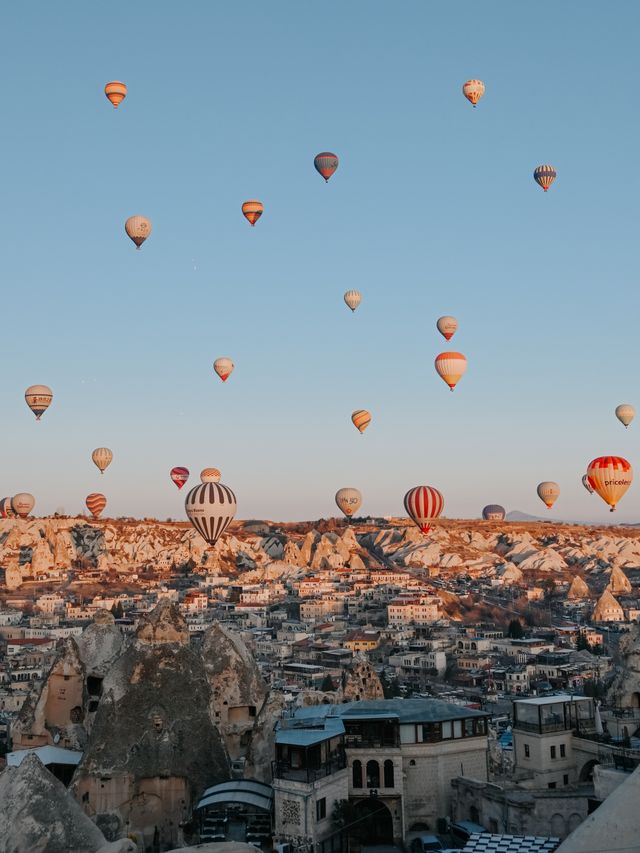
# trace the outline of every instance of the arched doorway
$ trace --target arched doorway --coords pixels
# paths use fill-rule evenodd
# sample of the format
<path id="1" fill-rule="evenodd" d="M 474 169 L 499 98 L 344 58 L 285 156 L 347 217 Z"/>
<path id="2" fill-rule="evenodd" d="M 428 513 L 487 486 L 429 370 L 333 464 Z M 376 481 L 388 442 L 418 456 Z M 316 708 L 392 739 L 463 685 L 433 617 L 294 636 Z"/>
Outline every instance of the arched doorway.
<path id="1" fill-rule="evenodd" d="M 582 783 L 593 783 L 593 771 L 594 767 L 600 763 L 597 759 L 593 759 L 588 761 L 587 761 L 580 771 L 579 780 Z"/>
<path id="2" fill-rule="evenodd" d="M 640 693 L 638 692 L 634 692 L 631 696 L 631 707 L 634 708 L 640 708 Z"/>
<path id="3" fill-rule="evenodd" d="M 358 801 L 355 807 L 356 819 L 350 835 L 362 844 L 393 844 L 393 821 L 392 816 L 387 806 L 377 798 L 371 797 Z"/>

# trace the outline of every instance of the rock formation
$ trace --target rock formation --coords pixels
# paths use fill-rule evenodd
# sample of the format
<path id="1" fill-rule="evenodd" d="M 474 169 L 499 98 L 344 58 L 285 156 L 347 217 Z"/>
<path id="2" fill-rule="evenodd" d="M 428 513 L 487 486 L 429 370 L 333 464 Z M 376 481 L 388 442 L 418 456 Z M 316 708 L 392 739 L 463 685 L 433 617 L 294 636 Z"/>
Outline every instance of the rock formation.
<path id="1" fill-rule="evenodd" d="M 616 595 L 621 595 L 630 594 L 632 591 L 632 586 L 628 578 L 622 569 L 616 565 L 611 570 L 608 587 L 610 592 Z"/>
<path id="2" fill-rule="evenodd" d="M 608 694 L 608 700 L 609 704 L 623 708 L 640 707 L 640 625 L 636 624 L 620 638 L 619 653 L 621 657 L 621 665 L 617 667 Z"/>
<path id="3" fill-rule="evenodd" d="M 622 608 L 616 599 L 607 587 L 602 594 L 595 606 L 592 615 L 592 621 L 597 622 L 603 622 L 622 621 L 624 617 L 624 613 Z"/>
<path id="4" fill-rule="evenodd" d="M 381 682 L 366 657 L 360 655 L 355 657 L 351 669 L 347 670 L 342 684 L 340 701 L 345 702 L 370 700 L 385 698 Z"/>
<path id="5" fill-rule="evenodd" d="M 590 591 L 585 581 L 578 575 L 573 578 L 567 594 L 567 600 L 581 600 L 590 598 Z"/>

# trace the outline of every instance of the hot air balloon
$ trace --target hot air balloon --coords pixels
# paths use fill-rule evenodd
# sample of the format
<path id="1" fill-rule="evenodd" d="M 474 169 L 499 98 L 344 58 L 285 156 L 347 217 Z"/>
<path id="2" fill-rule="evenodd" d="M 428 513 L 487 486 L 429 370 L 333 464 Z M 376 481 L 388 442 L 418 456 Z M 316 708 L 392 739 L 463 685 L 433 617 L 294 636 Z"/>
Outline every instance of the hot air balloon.
<path id="1" fill-rule="evenodd" d="M 260 201 L 254 200 L 250 200 L 242 203 L 242 213 L 253 227 L 264 212 L 264 206 Z"/>
<path id="2" fill-rule="evenodd" d="M 185 467 L 177 466 L 172 468 L 170 472 L 170 478 L 175 484 L 179 490 L 185 485 L 188 480 L 189 476 L 189 470 Z"/>
<path id="3" fill-rule="evenodd" d="M 350 290 L 344 293 L 344 300 L 348 307 L 354 312 L 359 305 L 361 301 L 361 294 L 356 290 Z"/>
<path id="4" fill-rule="evenodd" d="M 111 81 L 105 85 L 104 93 L 108 99 L 116 109 L 125 98 L 127 94 L 127 86 L 123 82 L 117 81 Z"/>
<path id="5" fill-rule="evenodd" d="M 404 497 L 404 504 L 406 512 L 425 535 L 431 530 L 431 522 L 440 516 L 444 507 L 444 498 L 440 491 L 430 486 L 418 486 L 409 490 Z"/>
<path id="6" fill-rule="evenodd" d="M 589 494 L 593 494 L 594 490 L 591 486 L 589 482 L 588 476 L 586 473 L 582 478 L 582 483 L 585 488 L 589 493 Z"/>
<path id="7" fill-rule="evenodd" d="M 485 92 L 485 85 L 482 80 L 473 79 L 467 81 L 463 84 L 462 91 L 464 95 L 473 106 L 475 108 L 478 102 L 483 96 Z"/>
<path id="8" fill-rule="evenodd" d="M 610 507 L 611 513 L 615 510 L 617 502 L 623 497 L 633 480 L 633 468 L 625 458 L 614 456 L 603 456 L 592 460 L 587 469 L 587 475 L 589 483 L 594 490 Z"/>
<path id="9" fill-rule="evenodd" d="M 539 165 L 534 171 L 533 175 L 534 179 L 543 189 L 545 193 L 556 178 L 557 174 L 555 168 L 550 165 Z"/>
<path id="10" fill-rule="evenodd" d="M 200 476 L 201 481 L 203 484 L 208 483 L 216 483 L 220 481 L 221 477 L 221 472 L 217 468 L 212 467 L 206 468 L 201 471 Z"/>
<path id="11" fill-rule="evenodd" d="M 358 489 L 350 487 L 346 487 L 338 490 L 335 496 L 336 503 L 340 510 L 349 518 L 358 510 L 362 503 L 362 494 Z"/>
<path id="12" fill-rule="evenodd" d="M 150 220 L 143 216 L 139 215 L 135 215 L 128 218 L 125 223 L 125 230 L 127 234 L 134 243 L 139 250 L 142 244 L 150 235 L 152 231 L 152 224 Z"/>
<path id="13" fill-rule="evenodd" d="M 216 359 L 213 365 L 213 369 L 224 383 L 234 370 L 234 363 L 229 357 L 221 357 Z"/>
<path id="14" fill-rule="evenodd" d="M 438 330 L 448 342 L 455 333 L 458 327 L 458 322 L 455 317 L 446 315 L 439 318 L 436 325 Z"/>
<path id="15" fill-rule="evenodd" d="M 435 367 L 437 372 L 449 387 L 452 392 L 467 368 L 467 359 L 463 354 L 456 352 L 445 352 L 438 355 L 435 360 Z"/>
<path id="16" fill-rule="evenodd" d="M 506 512 L 503 506 L 497 505 L 486 505 L 482 511 L 482 516 L 484 520 L 499 521 L 505 520 Z"/>
<path id="17" fill-rule="evenodd" d="M 11 518 L 15 516 L 15 512 L 13 510 L 10 497 L 4 497 L 0 502 L 0 517 L 5 518 Z"/>
<path id="18" fill-rule="evenodd" d="M 185 500 L 185 510 L 191 523 L 209 545 L 214 545 L 234 517 L 237 509 L 236 497 L 230 488 L 220 483 L 204 483 L 191 489 Z"/>
<path id="19" fill-rule="evenodd" d="M 633 420 L 635 416 L 635 408 L 629 404 L 621 404 L 615 408 L 615 414 L 619 421 L 627 428 L 628 426 Z"/>
<path id="20" fill-rule="evenodd" d="M 556 482 L 550 481 L 542 481 L 537 488 L 537 493 L 540 498 L 548 508 L 552 507 L 559 496 L 560 492 L 560 487 Z"/>
<path id="21" fill-rule="evenodd" d="M 21 518 L 27 518 L 35 505 L 35 500 L 32 494 L 26 493 L 17 493 L 11 500 L 11 506 L 15 514 Z"/>
<path id="22" fill-rule="evenodd" d="M 36 420 L 40 420 L 41 416 L 47 409 L 52 402 L 53 396 L 51 389 L 45 385 L 33 385 L 25 390 L 25 399 L 28 406 L 36 416 Z"/>
<path id="23" fill-rule="evenodd" d="M 94 463 L 99 469 L 102 474 L 105 470 L 109 465 L 113 458 L 113 454 L 111 450 L 105 447 L 95 449 L 92 453 L 92 459 Z"/>
<path id="24" fill-rule="evenodd" d="M 100 493 L 91 493 L 86 498 L 85 502 L 88 509 L 96 520 L 100 516 L 107 504 L 106 497 Z"/>
<path id="25" fill-rule="evenodd" d="M 337 169 L 339 162 L 337 155 L 330 152 L 321 152 L 314 159 L 314 165 L 317 170 L 327 182 Z"/>
<path id="26" fill-rule="evenodd" d="M 357 410 L 352 413 L 351 419 L 354 425 L 359 431 L 362 435 L 372 420 L 371 415 L 367 410 Z"/>

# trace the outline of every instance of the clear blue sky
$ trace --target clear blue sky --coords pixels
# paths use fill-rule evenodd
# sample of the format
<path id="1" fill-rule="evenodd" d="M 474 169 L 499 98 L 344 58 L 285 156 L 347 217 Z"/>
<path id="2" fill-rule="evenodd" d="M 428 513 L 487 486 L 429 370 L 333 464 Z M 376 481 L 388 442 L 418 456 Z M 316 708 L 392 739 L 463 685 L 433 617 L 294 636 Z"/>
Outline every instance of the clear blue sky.
<path id="1" fill-rule="evenodd" d="M 239 498 L 238 516 L 289 519 L 335 515 L 334 493 L 340 486 L 357 486 L 364 494 L 363 512 L 401 515 L 404 491 L 425 482 L 444 492 L 448 517 L 476 517 L 486 502 L 543 514 L 535 489 L 540 479 L 558 480 L 563 492 L 550 517 L 610 520 L 605 503 L 585 492 L 579 480 L 592 456 L 620 453 L 638 467 L 640 419 L 625 431 L 612 412 L 621 401 L 640 405 L 638 385 L 638 140 L 637 47 L 640 7 L 632 0 L 609 7 L 597 2 L 348 2 L 114 2 L 108 8 L 76 0 L 53 4 L 43 1 L 7 6 L 3 16 L 2 190 L 0 205 L 3 357 L 0 362 L 0 401 L 3 417 L 0 493 L 33 492 L 38 514 L 81 511 L 88 491 L 105 491 L 109 514 L 183 517 L 183 495 L 168 480 L 172 465 L 187 465 L 195 482 L 202 466 L 216 465 Z M 440 314 L 454 313 L 461 325 L 451 344 L 469 357 L 469 369 L 453 395 L 435 373 L 432 360 L 447 346 L 434 327 Z M 35 382 L 51 385 L 56 399 L 38 424 L 23 402 L 24 389 Z M 135 212 L 151 217 L 154 233 L 138 253 L 123 231 L 124 220 Z M 324 149 L 338 153 L 341 166 L 327 186 L 313 168 L 313 156 Z M 472 76 L 485 80 L 487 93 L 475 111 L 462 96 L 461 85 Z M 620 504 L 619 521 L 640 521 L 639 481 Z M 124 79 L 130 95 L 116 112 L 103 95 L 105 82 Z M 546 195 L 531 178 L 538 163 L 553 163 L 559 178 Z M 91 450 L 103 444 L 114 449 L 114 461 L 102 478 L 90 460 Z M 237 369 L 225 385 L 212 373 L 212 361 L 223 354 L 233 358 Z M 252 229 L 239 208 L 249 198 L 262 199 L 266 213 Z M 369 408 L 374 421 L 362 438 L 349 421 L 353 409 Z M 353 316 L 341 299 L 349 287 L 362 291 L 363 303 Z"/>

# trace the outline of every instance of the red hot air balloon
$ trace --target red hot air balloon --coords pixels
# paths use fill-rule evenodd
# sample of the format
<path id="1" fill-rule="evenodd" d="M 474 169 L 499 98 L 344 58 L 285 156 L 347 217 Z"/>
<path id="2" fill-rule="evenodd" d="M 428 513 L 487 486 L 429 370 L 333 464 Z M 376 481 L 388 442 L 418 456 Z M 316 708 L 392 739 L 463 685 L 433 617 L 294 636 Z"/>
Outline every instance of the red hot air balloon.
<path id="1" fill-rule="evenodd" d="M 430 486 L 417 486 L 408 491 L 403 499 L 406 512 L 425 535 L 431 530 L 431 522 L 440 516 L 444 507 L 444 497 L 438 490 Z"/>
<path id="2" fill-rule="evenodd" d="M 87 496 L 85 501 L 87 508 L 91 513 L 94 519 L 99 518 L 107 504 L 106 497 L 100 493 L 92 493 Z"/>
<path id="3" fill-rule="evenodd" d="M 339 163 L 339 159 L 334 153 L 328 152 L 320 152 L 314 159 L 314 165 L 319 174 L 328 182 L 329 178 L 334 174 L 338 167 Z"/>
<path id="4" fill-rule="evenodd" d="M 185 485 L 189 477 L 189 470 L 185 467 L 178 466 L 171 469 L 170 474 L 171 479 L 175 484 L 179 490 Z"/>

